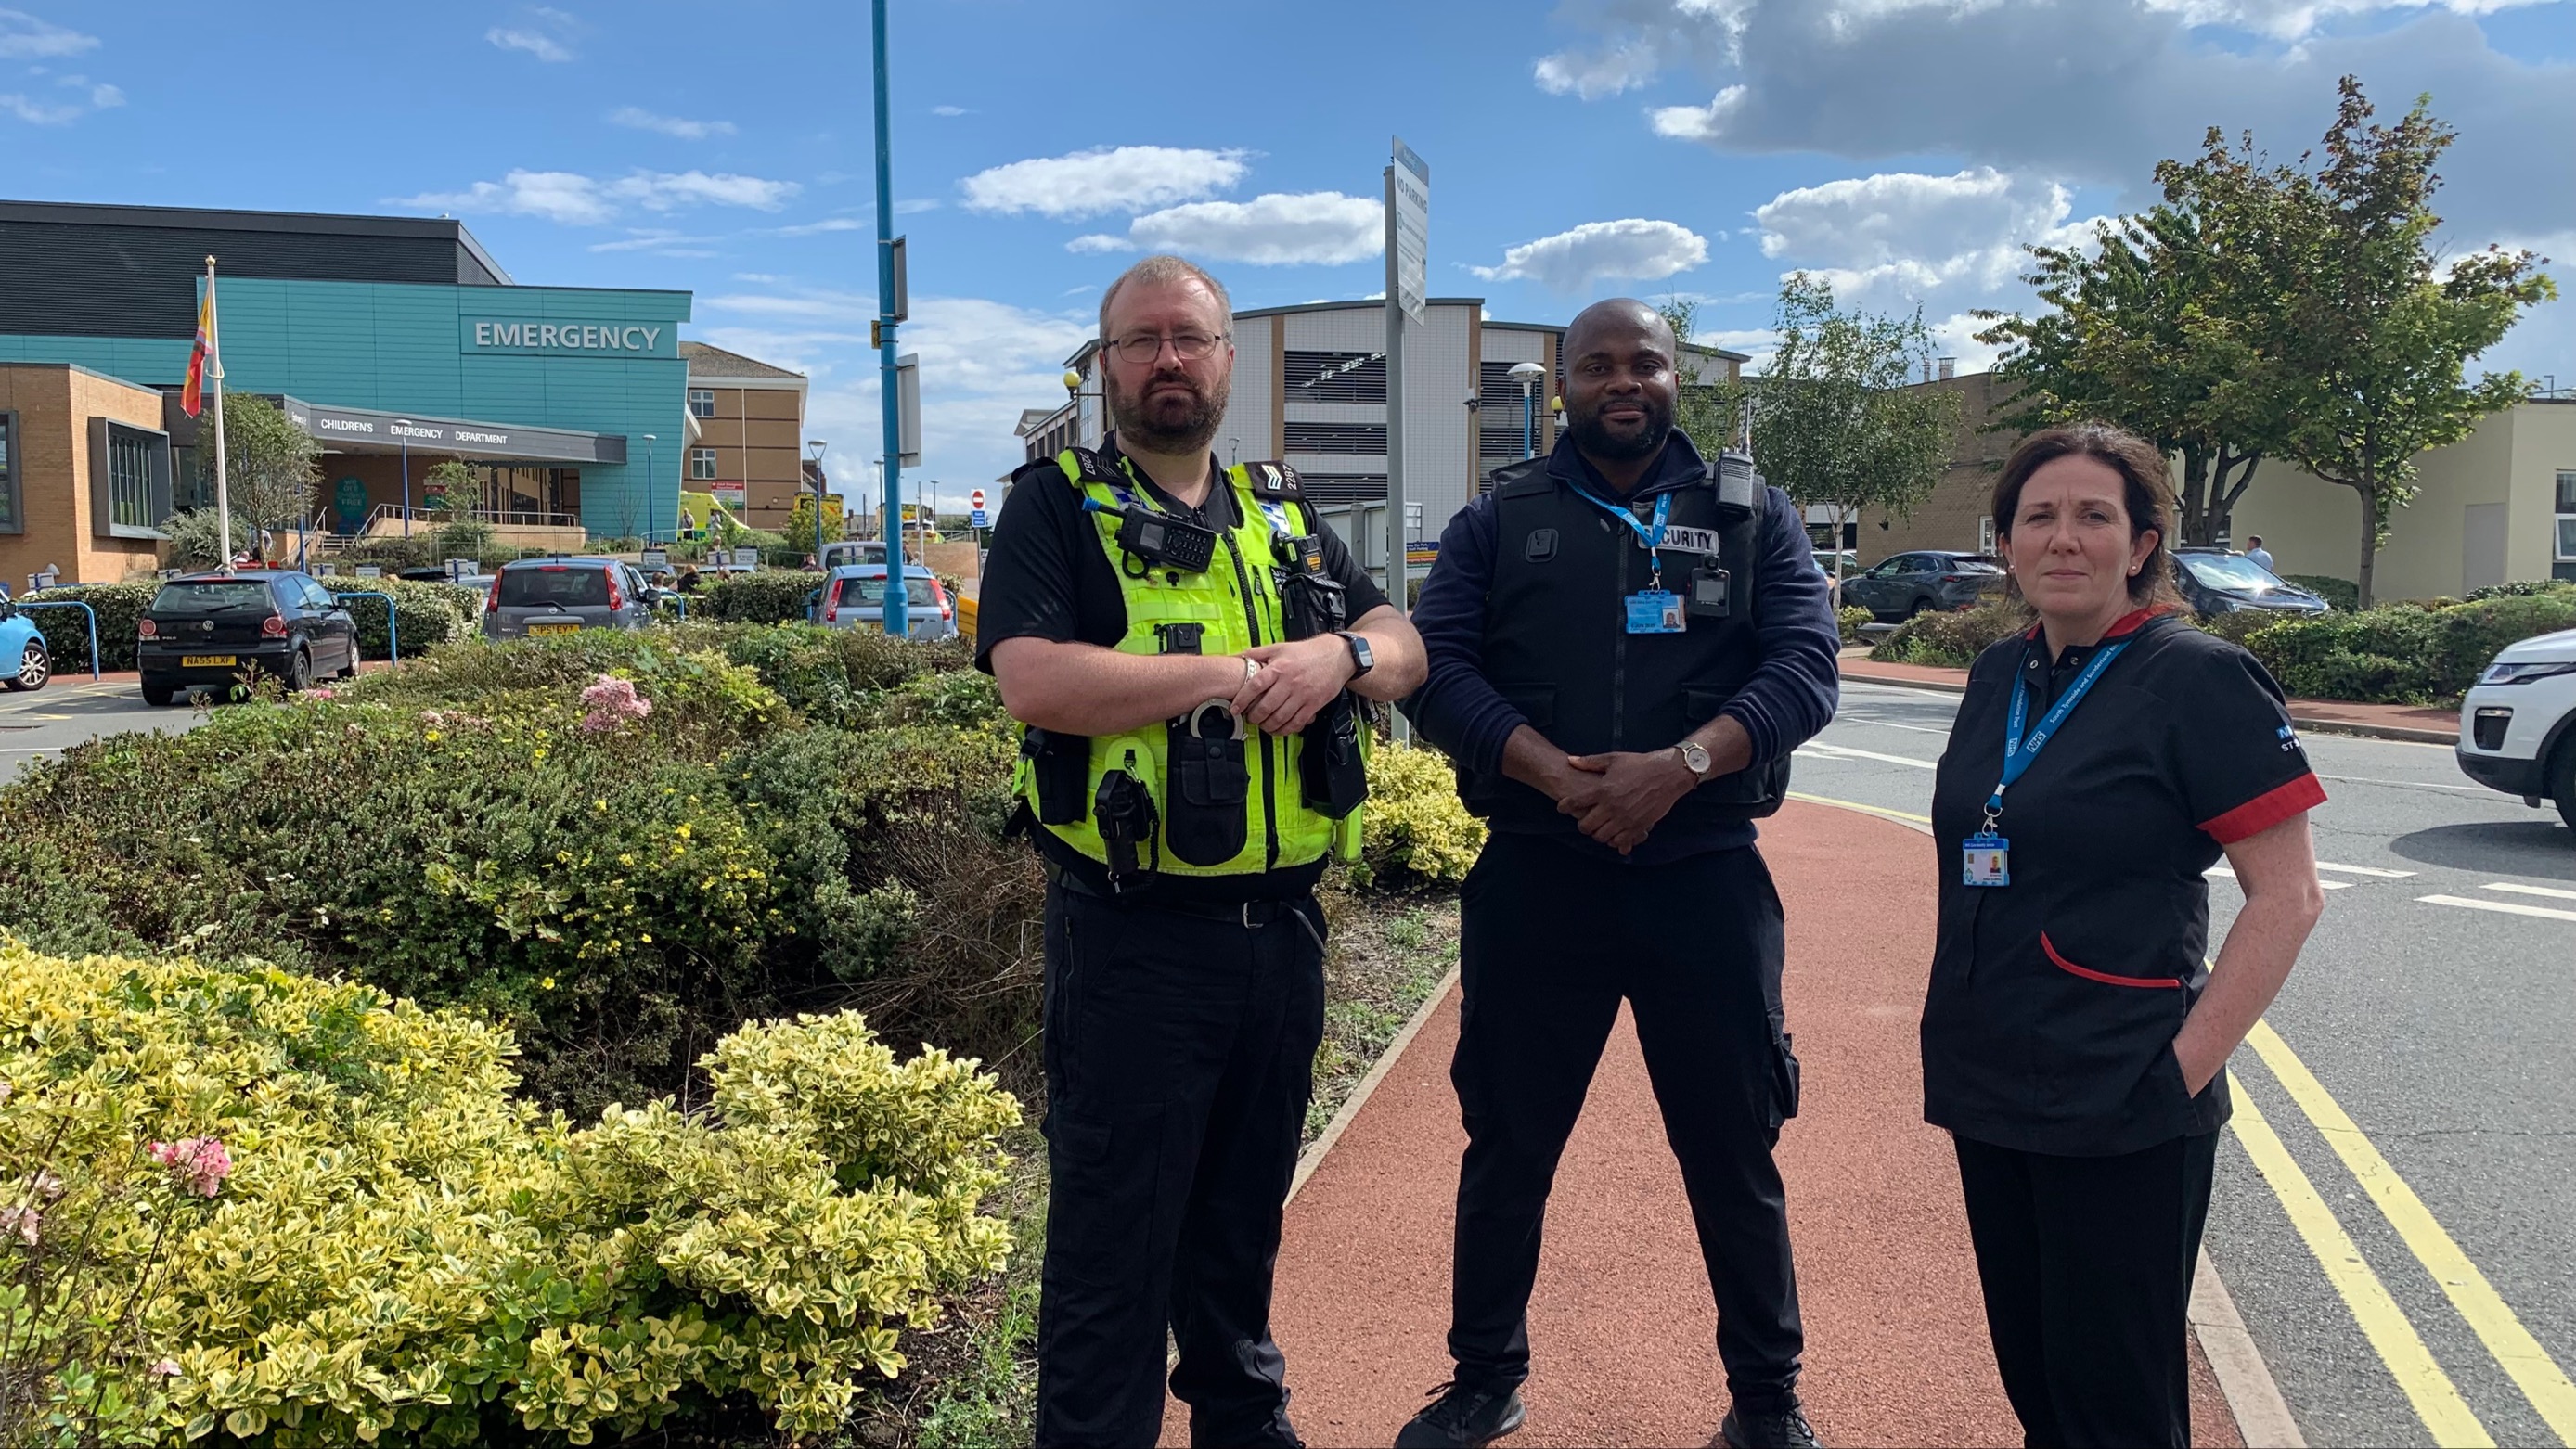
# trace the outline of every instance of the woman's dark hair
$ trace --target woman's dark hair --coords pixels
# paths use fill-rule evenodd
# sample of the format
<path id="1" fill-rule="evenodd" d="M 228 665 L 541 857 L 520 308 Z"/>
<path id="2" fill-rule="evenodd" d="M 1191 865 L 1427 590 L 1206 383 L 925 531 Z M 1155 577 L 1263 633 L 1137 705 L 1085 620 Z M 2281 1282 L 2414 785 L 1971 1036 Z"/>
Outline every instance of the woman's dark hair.
<path id="1" fill-rule="evenodd" d="M 1989 507 L 1999 538 L 2010 536 L 2025 483 L 2040 467 L 2061 457 L 2078 456 L 2095 459 L 2122 475 L 2124 508 L 2129 518 L 2132 541 L 2150 528 L 2158 535 L 2155 550 L 2126 584 L 2132 601 L 2141 605 L 2179 600 L 2173 581 L 2173 539 L 2176 508 L 2166 459 L 2153 444 L 2123 429 L 2097 421 L 2044 429 L 2027 436 L 2009 456 L 1994 484 Z M 2011 591 L 2018 597 L 2020 587 L 2016 578 Z"/>

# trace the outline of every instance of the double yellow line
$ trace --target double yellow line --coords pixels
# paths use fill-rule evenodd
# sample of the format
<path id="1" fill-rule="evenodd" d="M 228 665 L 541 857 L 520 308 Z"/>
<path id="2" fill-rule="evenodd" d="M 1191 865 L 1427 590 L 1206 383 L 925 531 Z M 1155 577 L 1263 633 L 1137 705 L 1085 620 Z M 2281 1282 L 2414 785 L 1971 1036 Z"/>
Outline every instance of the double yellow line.
<path id="1" fill-rule="evenodd" d="M 2576 1446 L 2576 1385 L 2517 1317 L 2491 1283 L 2319 1080 L 2267 1021 L 2258 1021 L 2246 1039 L 2290 1098 L 2348 1169 L 2397 1234 L 2562 1445 Z M 2437 1444 L 2447 1449 L 2491 1449 L 2494 1440 L 2240 1081 L 2232 1128 L 2328 1278 Z M 1931 822 L 1924 815 L 1792 791 L 1788 797 L 1923 826 Z"/>

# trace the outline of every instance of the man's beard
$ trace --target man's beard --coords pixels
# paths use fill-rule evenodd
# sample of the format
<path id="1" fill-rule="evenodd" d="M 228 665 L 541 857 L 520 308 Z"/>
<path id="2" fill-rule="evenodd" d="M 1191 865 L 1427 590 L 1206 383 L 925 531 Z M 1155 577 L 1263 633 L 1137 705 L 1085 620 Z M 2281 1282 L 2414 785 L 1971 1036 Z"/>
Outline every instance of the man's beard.
<path id="1" fill-rule="evenodd" d="M 1639 398 L 1635 404 L 1645 412 L 1644 426 L 1631 438 L 1612 434 L 1602 423 L 1598 407 L 1589 412 L 1569 412 L 1567 432 L 1580 450 L 1598 458 L 1623 461 L 1650 457 L 1664 446 L 1673 426 L 1673 410 L 1651 398 Z"/>
<path id="2" fill-rule="evenodd" d="M 1150 378 L 1139 395 L 1127 395 L 1112 375 L 1103 373 L 1108 404 L 1120 441 L 1150 453 L 1180 455 L 1207 450 L 1220 427 L 1230 399 L 1230 372 L 1220 373 L 1212 386 L 1204 386 L 1184 373 L 1163 371 Z M 1150 396 L 1157 387 L 1173 382 L 1188 390 L 1187 400 L 1170 392 Z"/>

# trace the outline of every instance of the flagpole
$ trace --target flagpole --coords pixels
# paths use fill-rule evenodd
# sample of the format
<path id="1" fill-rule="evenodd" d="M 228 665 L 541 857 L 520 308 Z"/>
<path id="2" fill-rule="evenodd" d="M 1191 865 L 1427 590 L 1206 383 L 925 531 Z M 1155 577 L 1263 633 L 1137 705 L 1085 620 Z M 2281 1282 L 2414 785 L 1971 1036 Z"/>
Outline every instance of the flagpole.
<path id="1" fill-rule="evenodd" d="M 233 572 L 234 551 L 231 546 L 229 498 L 222 398 L 222 381 L 224 374 L 220 351 L 215 293 L 215 256 L 209 255 L 206 260 L 208 339 L 211 366 L 209 370 L 212 383 L 215 484 L 215 500 L 218 522 L 219 572 Z"/>

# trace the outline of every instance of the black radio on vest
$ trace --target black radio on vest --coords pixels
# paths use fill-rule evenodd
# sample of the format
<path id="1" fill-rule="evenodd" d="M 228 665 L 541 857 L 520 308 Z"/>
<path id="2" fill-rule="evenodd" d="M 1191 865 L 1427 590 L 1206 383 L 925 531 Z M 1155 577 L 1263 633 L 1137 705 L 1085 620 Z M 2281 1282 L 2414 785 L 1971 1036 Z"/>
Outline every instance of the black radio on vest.
<path id="1" fill-rule="evenodd" d="M 1660 552 L 1666 576 L 1685 579 L 1685 628 L 1660 635 L 1628 632 L 1622 600 L 1646 586 L 1653 572 L 1645 542 L 1547 472 L 1548 458 L 1533 458 L 1495 471 L 1496 543 L 1493 581 L 1486 600 L 1483 668 L 1495 689 L 1556 747 L 1575 755 L 1667 749 L 1716 716 L 1762 663 L 1753 598 L 1763 485 L 1746 455 L 1725 453 L 1694 484 L 1675 490 Z M 1665 821 L 1682 826 L 1759 819 L 1777 811 L 1786 792 L 1790 761 L 1785 757 L 1709 781 L 1676 804 Z M 1464 774 L 1460 788 L 1469 807 L 1501 828 L 1574 835 L 1578 828 L 1546 796 L 1497 772 Z"/>

